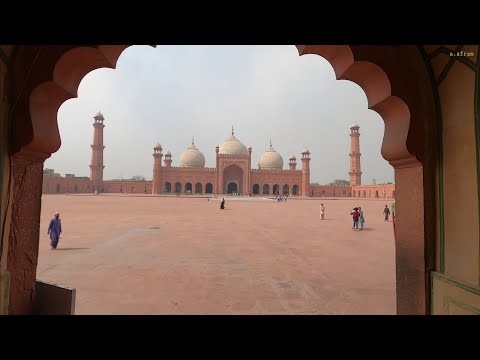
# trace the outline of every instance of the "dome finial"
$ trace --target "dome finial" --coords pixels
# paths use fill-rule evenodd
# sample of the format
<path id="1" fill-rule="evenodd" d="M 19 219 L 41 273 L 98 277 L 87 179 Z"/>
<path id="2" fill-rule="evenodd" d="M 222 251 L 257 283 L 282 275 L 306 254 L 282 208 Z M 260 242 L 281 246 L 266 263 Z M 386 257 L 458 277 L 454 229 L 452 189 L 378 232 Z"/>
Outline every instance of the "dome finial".
<path id="1" fill-rule="evenodd" d="M 270 147 L 272 147 L 272 142 L 270 138 Z"/>
<path id="2" fill-rule="evenodd" d="M 192 135 L 192 145 L 194 145 L 194 137 Z"/>
<path id="3" fill-rule="evenodd" d="M 232 124 L 232 137 L 234 134 L 234 128 Z"/>

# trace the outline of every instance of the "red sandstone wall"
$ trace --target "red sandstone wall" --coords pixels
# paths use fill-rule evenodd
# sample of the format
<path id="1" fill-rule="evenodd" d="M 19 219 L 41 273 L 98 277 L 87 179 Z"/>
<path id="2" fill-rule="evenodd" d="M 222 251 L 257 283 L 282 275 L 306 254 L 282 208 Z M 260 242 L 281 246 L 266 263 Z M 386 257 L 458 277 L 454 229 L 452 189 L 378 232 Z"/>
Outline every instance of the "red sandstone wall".
<path id="1" fill-rule="evenodd" d="M 395 184 L 384 184 L 382 185 L 368 185 L 352 186 L 352 197 L 380 198 L 387 198 L 391 199 L 395 198 Z"/>
<path id="2" fill-rule="evenodd" d="M 395 184 L 386 184 L 384 185 L 338 186 L 318 185 L 310 185 L 309 197 L 347 197 L 386 198 L 391 199 L 395 198 Z M 181 193 L 185 193 L 186 182 L 192 184 L 192 193 L 196 193 L 196 183 L 201 184 L 201 193 L 206 194 L 206 184 L 212 184 L 212 188 L 215 189 L 215 172 L 210 169 L 200 169 L 200 171 L 194 171 L 182 168 L 172 168 L 168 171 L 163 167 L 162 181 L 161 185 L 162 193 L 166 193 L 166 181 L 171 183 L 171 193 L 175 193 L 175 183 L 179 182 L 181 186 Z M 262 196 L 264 184 L 269 184 L 269 195 L 273 194 L 273 188 L 275 184 L 279 184 L 279 192 L 283 195 L 283 185 L 288 184 L 290 194 L 293 194 L 293 186 L 298 185 L 300 195 L 301 187 L 301 171 L 277 170 L 262 170 L 253 169 L 252 174 L 252 194 L 254 184 L 259 184 L 259 192 Z M 43 176 L 42 194 L 66 193 L 94 193 L 93 182 L 88 179 Z M 121 181 L 105 181 L 103 187 L 103 193 L 125 193 L 152 194 L 152 181 L 141 182 Z"/>
<path id="3" fill-rule="evenodd" d="M 273 188 L 275 184 L 279 184 L 279 194 L 283 196 L 283 189 L 284 185 L 288 185 L 290 194 L 293 195 L 293 189 L 294 185 L 298 186 L 298 196 L 301 192 L 302 176 L 301 170 L 296 170 L 292 171 L 288 170 L 261 170 L 253 169 L 251 175 L 252 193 L 253 195 L 253 188 L 255 184 L 259 184 L 259 194 L 263 196 L 263 186 L 268 183 L 269 187 L 269 191 L 268 194 L 273 194 Z"/>
<path id="4" fill-rule="evenodd" d="M 105 193 L 118 193 L 139 194 L 152 194 L 152 181 L 104 181 L 103 186 Z"/>
<path id="5" fill-rule="evenodd" d="M 215 190 L 216 181 L 216 173 L 214 168 L 206 168 L 198 169 L 175 167 L 168 168 L 162 167 L 161 192 L 164 193 L 176 193 L 175 189 L 175 185 L 177 182 L 181 184 L 181 189 L 180 193 L 185 193 L 187 183 L 191 183 L 192 193 L 201 193 L 205 195 L 207 184 L 212 184 L 212 194 Z M 166 182 L 170 183 L 170 191 L 167 191 Z M 201 184 L 201 188 L 196 188 L 197 184 Z"/>
<path id="6" fill-rule="evenodd" d="M 351 186 L 340 186 L 318 185 L 310 185 L 310 194 L 307 196 L 314 197 L 351 197 Z"/>
<path id="7" fill-rule="evenodd" d="M 371 185 L 349 186 L 339 186 L 317 185 L 311 185 L 310 189 L 311 193 L 308 196 L 319 197 L 354 197 L 377 198 L 386 198 L 390 199 L 394 198 L 395 186 L 394 184 L 385 184 L 383 185 Z"/>
<path id="8" fill-rule="evenodd" d="M 63 193 L 94 193 L 93 183 L 90 179 L 74 178 L 56 177 L 44 176 L 43 178 L 42 193 L 46 194 Z"/>

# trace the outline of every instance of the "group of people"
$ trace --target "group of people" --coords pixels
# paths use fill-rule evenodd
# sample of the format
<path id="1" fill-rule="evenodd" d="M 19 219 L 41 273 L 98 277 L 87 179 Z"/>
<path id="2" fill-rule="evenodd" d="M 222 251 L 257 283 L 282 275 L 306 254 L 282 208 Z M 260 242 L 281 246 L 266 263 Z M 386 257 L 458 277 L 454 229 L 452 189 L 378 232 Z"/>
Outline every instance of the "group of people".
<path id="1" fill-rule="evenodd" d="M 354 231 L 363 230 L 364 222 L 365 224 L 365 219 L 363 211 L 360 207 L 355 207 L 350 214 L 353 218 L 353 224 L 352 228 Z"/>
<path id="2" fill-rule="evenodd" d="M 274 200 L 278 202 L 285 201 L 286 201 L 288 195 L 283 195 L 281 196 L 275 196 Z"/>

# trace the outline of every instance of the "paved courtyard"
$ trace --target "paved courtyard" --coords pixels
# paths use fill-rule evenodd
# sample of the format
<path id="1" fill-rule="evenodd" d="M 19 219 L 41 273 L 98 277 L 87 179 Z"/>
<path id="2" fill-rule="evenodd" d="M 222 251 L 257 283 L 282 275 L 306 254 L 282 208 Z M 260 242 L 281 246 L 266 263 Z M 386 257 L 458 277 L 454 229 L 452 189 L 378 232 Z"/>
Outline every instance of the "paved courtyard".
<path id="1" fill-rule="evenodd" d="M 104 194 L 99 196 L 89 195 L 42 195 L 42 206 L 38 279 L 77 288 L 76 314 L 395 314 L 395 254 L 392 223 L 383 221 L 382 209 L 393 200 L 351 199 L 338 200 L 330 199 L 290 199 L 286 202 L 226 200 L 226 210 L 219 210 L 219 201 L 209 201 L 205 198 L 161 197 Z M 60 212 L 64 232 L 57 251 L 50 250 L 47 228 L 54 211 Z M 363 206 L 366 220 L 365 231 L 352 232 L 350 211 L 353 206 Z M 318 216 L 321 200 L 326 208 L 326 219 L 322 222 Z"/>

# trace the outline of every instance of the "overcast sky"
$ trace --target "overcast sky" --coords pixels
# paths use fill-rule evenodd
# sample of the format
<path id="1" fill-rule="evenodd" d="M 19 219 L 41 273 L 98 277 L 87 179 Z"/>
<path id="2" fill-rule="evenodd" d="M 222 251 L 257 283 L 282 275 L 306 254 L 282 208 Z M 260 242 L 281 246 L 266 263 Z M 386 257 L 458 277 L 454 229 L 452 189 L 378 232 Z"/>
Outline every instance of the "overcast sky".
<path id="1" fill-rule="evenodd" d="M 196 147 L 205 155 L 207 167 L 215 167 L 215 148 L 229 136 L 233 124 L 236 137 L 248 147 L 253 147 L 252 167 L 258 168 L 258 159 L 268 147 L 271 138 L 273 146 L 284 158 L 284 168 L 288 169 L 288 158 L 294 153 L 298 160 L 305 145 L 311 152 L 311 182 L 327 183 L 336 179 L 348 179 L 350 142 L 349 127 L 354 122 L 359 123 L 362 170 L 362 183 L 370 185 L 375 178 L 377 183 L 393 182 L 393 168 L 382 158 L 380 151 L 384 130 L 384 123 L 380 116 L 367 108 L 367 99 L 361 88 L 352 82 L 336 80 L 331 65 L 324 59 L 315 55 L 298 56 L 295 46 L 197 46 L 134 46 L 126 49 L 119 59 L 116 69 L 98 69 L 88 74 L 79 85 L 78 97 L 63 104 L 58 114 L 62 146 L 44 165 L 62 174 L 73 173 L 79 176 L 88 176 L 93 132 L 93 116 L 100 110 L 105 118 L 104 141 L 104 179 L 125 178 L 140 174 L 151 180 L 153 164 L 152 149 L 156 141 L 172 153 L 173 166 L 177 166 L 182 151 L 190 145 L 193 135 Z M 301 168 L 300 160 L 296 168 Z"/>

